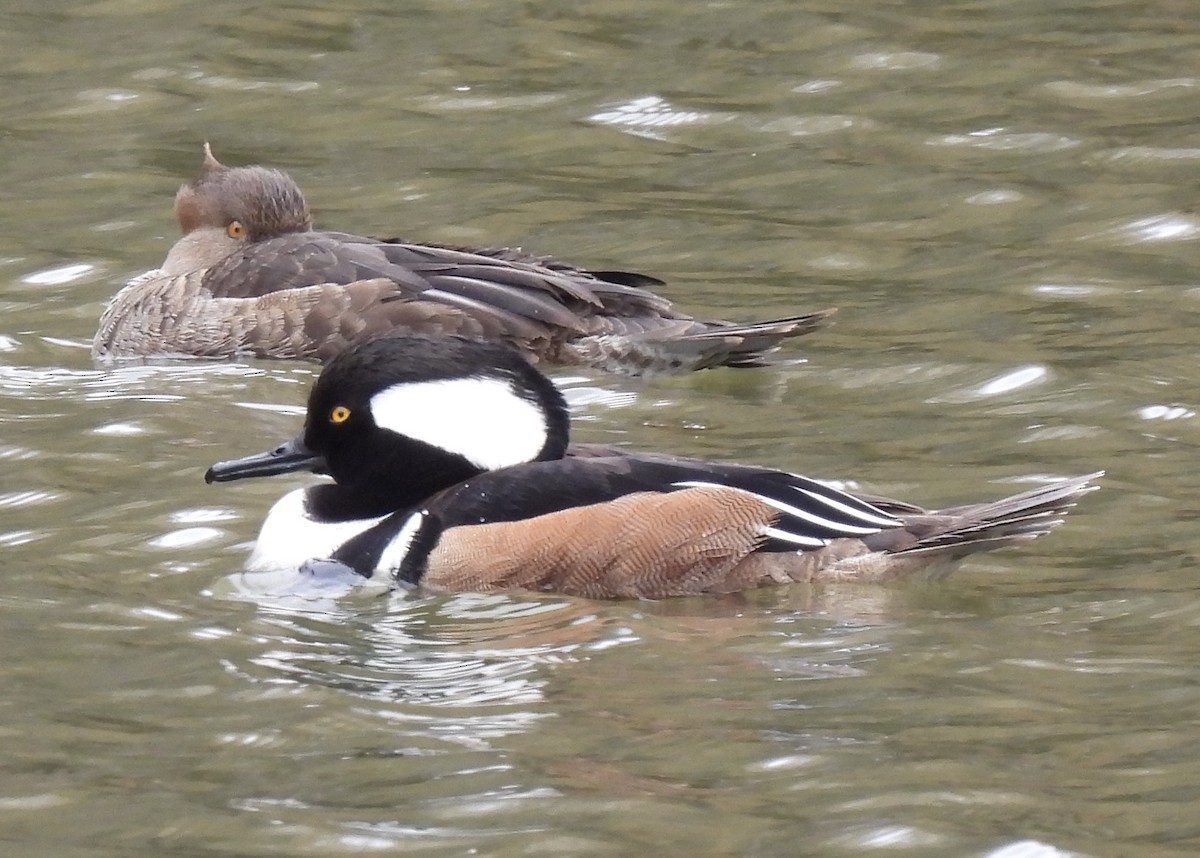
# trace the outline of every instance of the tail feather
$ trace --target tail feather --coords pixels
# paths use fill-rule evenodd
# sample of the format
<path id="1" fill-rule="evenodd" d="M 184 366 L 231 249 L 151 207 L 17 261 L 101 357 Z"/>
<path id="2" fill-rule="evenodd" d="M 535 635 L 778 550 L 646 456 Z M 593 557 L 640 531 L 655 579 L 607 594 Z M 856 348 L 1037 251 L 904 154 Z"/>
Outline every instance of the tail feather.
<path id="1" fill-rule="evenodd" d="M 920 536 L 912 546 L 901 550 L 900 554 L 941 553 L 951 556 L 960 556 L 1038 537 L 1062 523 L 1064 517 L 1083 495 L 1098 488 L 1090 483 L 1103 475 L 1103 470 L 1029 490 L 992 502 L 950 508 L 931 513 L 932 518 L 941 520 L 943 526 Z"/>
<path id="2" fill-rule="evenodd" d="M 734 323 L 712 327 L 689 335 L 682 340 L 708 344 L 720 344 L 726 351 L 719 347 L 713 350 L 712 357 L 721 356 L 720 360 L 712 365 L 721 365 L 733 367 L 756 367 L 764 365 L 766 356 L 778 350 L 782 341 L 809 333 L 822 326 L 828 318 L 836 312 L 835 307 L 796 316 L 750 323 Z"/>
<path id="3" fill-rule="evenodd" d="M 668 323 L 657 322 L 646 330 L 628 330 L 623 333 L 605 332 L 567 342 L 562 348 L 571 361 L 611 371 L 637 374 L 687 371 L 723 366 L 741 368 L 765 366 L 768 362 L 767 356 L 777 350 L 783 340 L 807 334 L 819 328 L 836 310 L 832 308 L 789 317 L 749 323 L 703 322 L 689 320 L 672 320 Z M 621 320 L 624 326 L 632 328 L 636 322 Z"/>

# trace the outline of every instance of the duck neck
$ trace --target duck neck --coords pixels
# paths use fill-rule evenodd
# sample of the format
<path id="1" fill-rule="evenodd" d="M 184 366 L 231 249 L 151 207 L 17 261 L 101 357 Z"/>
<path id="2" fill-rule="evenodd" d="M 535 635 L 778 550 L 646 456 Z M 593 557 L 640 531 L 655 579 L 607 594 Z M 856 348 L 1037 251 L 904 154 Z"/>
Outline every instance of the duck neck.
<path id="1" fill-rule="evenodd" d="M 166 275 L 175 276 L 188 273 L 212 266 L 243 246 L 243 242 L 228 236 L 224 230 L 212 227 L 202 227 L 191 231 L 183 236 L 172 246 L 160 270 Z"/>
<path id="2" fill-rule="evenodd" d="M 410 441 L 391 450 L 350 450 L 330 463 L 337 483 L 320 487 L 326 490 L 321 500 L 328 512 L 342 520 L 349 518 L 371 518 L 418 506 L 439 492 L 482 473 L 483 469 L 463 457 L 420 442 Z"/>
<path id="3" fill-rule="evenodd" d="M 423 499 L 413 494 L 396 494 L 386 497 L 358 492 L 336 483 L 323 483 L 309 488 L 306 502 L 307 512 L 316 519 L 325 522 L 343 522 L 376 519 L 402 509 L 415 507 Z"/>

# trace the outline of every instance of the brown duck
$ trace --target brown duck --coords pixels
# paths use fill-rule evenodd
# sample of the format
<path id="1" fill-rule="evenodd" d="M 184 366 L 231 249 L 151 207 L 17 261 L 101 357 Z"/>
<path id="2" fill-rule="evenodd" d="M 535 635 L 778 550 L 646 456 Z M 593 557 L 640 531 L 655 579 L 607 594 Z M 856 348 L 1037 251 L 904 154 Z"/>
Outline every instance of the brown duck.
<path id="1" fill-rule="evenodd" d="M 792 317 L 745 324 L 692 318 L 650 290 L 663 282 L 640 273 L 586 270 L 510 248 L 469 249 L 372 238 L 315 229 L 302 191 L 285 172 L 260 166 L 228 167 L 217 161 L 206 143 L 199 178 L 179 189 L 173 207 L 183 234 L 160 267 L 135 278 L 117 293 L 103 313 L 92 347 L 96 357 L 175 356 L 228 357 L 241 355 L 326 361 L 349 345 L 388 330 L 463 335 L 515 345 L 534 359 L 628 373 L 689 370 L 716 366 L 755 367 L 785 339 L 810 332 L 834 311 L 825 310 Z"/>
<path id="2" fill-rule="evenodd" d="M 335 481 L 292 491 L 271 508 L 248 564 L 250 569 L 336 572 L 441 590 L 533 589 L 598 598 L 648 598 L 733 591 L 791 582 L 878 581 L 905 576 L 936 563 L 1032 539 L 1054 528 L 1099 474 L 1070 478 L 993 501 L 931 511 L 909 503 L 839 490 L 806 477 L 772 469 L 568 443 L 568 413 L 561 395 L 548 379 L 509 348 L 475 340 L 392 334 L 352 346 L 325 366 L 310 394 L 304 432 L 273 451 L 213 465 L 205 478 L 212 482 L 303 470 L 329 474 Z"/>

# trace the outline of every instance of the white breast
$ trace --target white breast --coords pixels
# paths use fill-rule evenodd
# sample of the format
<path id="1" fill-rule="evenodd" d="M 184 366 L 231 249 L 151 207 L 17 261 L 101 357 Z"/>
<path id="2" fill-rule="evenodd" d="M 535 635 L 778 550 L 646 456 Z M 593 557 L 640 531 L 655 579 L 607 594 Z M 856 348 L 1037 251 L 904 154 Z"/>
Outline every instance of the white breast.
<path id="1" fill-rule="evenodd" d="M 297 570 L 306 560 L 330 558 L 343 543 L 382 520 L 386 516 L 338 522 L 324 522 L 312 518 L 305 502 L 306 490 L 298 489 L 283 496 L 273 505 L 264 522 L 246 568 L 254 572 Z"/>

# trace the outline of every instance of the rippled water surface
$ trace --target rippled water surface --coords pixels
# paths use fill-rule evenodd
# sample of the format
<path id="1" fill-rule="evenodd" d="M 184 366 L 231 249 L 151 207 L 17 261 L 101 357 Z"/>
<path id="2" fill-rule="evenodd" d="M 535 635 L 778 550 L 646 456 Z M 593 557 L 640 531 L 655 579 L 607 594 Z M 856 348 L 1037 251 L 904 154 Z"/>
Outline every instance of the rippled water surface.
<path id="1" fill-rule="evenodd" d="M 1200 26 L 1191 0 L 1044 2 L 490 2 L 229 4 L 104 0 L 88 3 L 8 3 L 0 13 L 0 441 L 0 850 L 6 855 L 646 855 L 1193 856 L 1200 850 L 1200 600 L 1197 595 L 1199 282 Z M 516 244 L 596 268 L 632 268 L 667 278 L 666 294 L 693 312 L 749 319 L 837 305 L 837 326 L 806 339 L 779 368 L 637 381 L 562 371 L 582 439 L 767 463 L 934 505 L 994 497 L 1042 479 L 1106 468 L 1109 474 L 1058 532 L 1027 547 L 972 558 L 945 581 L 759 592 L 748 597 L 611 605 L 550 596 L 293 592 L 237 573 L 270 501 L 305 478 L 204 486 L 210 462 L 264 448 L 294 433 L 313 367 L 280 362 L 96 367 L 86 348 L 104 301 L 129 276 L 159 262 L 176 233 L 169 211 L 175 187 L 194 174 L 206 138 L 227 163 L 267 162 L 293 172 L 324 226 L 466 244 Z"/>

